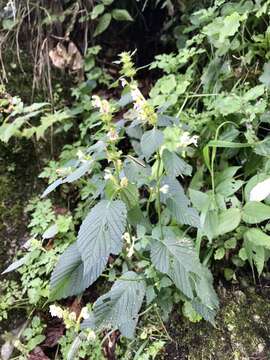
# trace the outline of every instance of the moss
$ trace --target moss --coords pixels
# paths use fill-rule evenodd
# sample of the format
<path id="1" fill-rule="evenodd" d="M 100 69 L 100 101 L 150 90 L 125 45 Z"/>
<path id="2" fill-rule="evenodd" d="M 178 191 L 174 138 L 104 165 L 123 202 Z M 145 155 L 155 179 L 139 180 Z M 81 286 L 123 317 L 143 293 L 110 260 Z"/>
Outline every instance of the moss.
<path id="1" fill-rule="evenodd" d="M 270 306 L 267 295 L 263 294 L 258 294 L 251 291 L 245 293 L 239 290 L 228 290 L 221 298 L 221 309 L 218 315 L 216 329 L 205 322 L 192 324 L 175 313 L 169 325 L 170 333 L 175 342 L 168 345 L 163 359 L 175 359 L 204 360 L 211 359 L 226 360 L 230 359 L 237 360 L 241 360 L 254 358 L 261 359 L 270 359 L 270 337 L 269 339 L 270 327 L 269 321 L 270 313 Z"/>
<path id="2" fill-rule="evenodd" d="M 15 145 L 10 152 L 9 147 L 0 144 L 0 230 L 1 243 L 0 252 L 0 271 L 4 269 L 7 264 L 11 260 L 18 249 L 26 239 L 27 220 L 24 211 L 26 205 L 29 198 L 33 195 L 34 181 L 36 177 L 37 171 L 34 164 L 33 157 L 33 150 L 29 144 L 26 146 L 23 144 L 17 146 L 14 152 Z M 30 160 L 32 155 L 32 160 Z"/>

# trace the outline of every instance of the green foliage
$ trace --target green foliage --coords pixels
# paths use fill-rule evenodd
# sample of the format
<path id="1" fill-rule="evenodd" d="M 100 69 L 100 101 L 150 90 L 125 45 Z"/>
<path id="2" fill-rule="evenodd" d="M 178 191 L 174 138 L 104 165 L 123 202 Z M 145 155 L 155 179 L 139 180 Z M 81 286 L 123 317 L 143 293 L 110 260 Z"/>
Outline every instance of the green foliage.
<path id="1" fill-rule="evenodd" d="M 98 340 L 87 347 L 83 332 L 92 331 L 99 336 L 102 332 L 119 330 L 127 339 L 134 336 L 142 307 L 142 322 L 154 308 L 160 319 L 166 319 L 175 304 L 192 323 L 204 319 L 214 324 L 219 305 L 209 268 L 218 269 L 227 281 L 238 281 L 238 269 L 247 264 L 252 270 L 254 280 L 263 273 L 269 257 L 270 238 L 268 221 L 270 217 L 269 180 L 270 176 L 269 115 L 267 108 L 269 100 L 269 28 L 265 25 L 264 16 L 269 10 L 269 2 L 229 2 L 218 0 L 213 5 L 194 12 L 188 20 L 183 16 L 184 28 L 175 28 L 179 49 L 172 54 L 158 54 L 148 69 L 158 69 L 160 76 L 149 92 L 149 100 L 143 95 L 135 78 L 138 73 L 130 52 L 122 52 L 117 62 L 119 79 L 111 79 L 96 63 L 101 49 L 99 45 L 89 48 L 86 53 L 84 66 L 87 80 L 72 90 L 74 101 L 70 108 L 50 110 L 48 104 L 40 103 L 28 107 L 16 98 L 10 113 L 6 111 L 9 102 L 3 101 L 3 121 L 0 131 L 1 140 L 7 142 L 13 137 L 46 138 L 50 129 L 62 133 L 73 125 L 75 141 L 72 145 L 65 145 L 58 159 L 50 161 L 39 176 L 48 180 L 48 186 L 39 199 L 27 208 L 33 214 L 29 226 L 32 238 L 28 252 L 6 270 L 19 269 L 22 283 L 22 295 L 27 297 L 29 303 L 35 305 L 76 295 L 80 298 L 88 287 L 95 285 L 100 276 L 112 284 L 111 289 L 99 292 L 99 298 L 92 304 L 88 304 L 89 316 L 80 324 L 81 319 L 64 321 L 70 329 L 61 341 L 62 356 L 87 356 L 93 351 L 92 358 L 102 358 Z M 103 1 L 95 3 L 88 16 L 96 23 L 92 36 L 99 36 L 111 26 L 112 20 L 123 21 L 136 20 L 128 7 L 124 9 L 114 8 L 113 1 Z M 163 345 L 164 337 L 150 345 L 147 336 L 137 328 L 141 343 L 138 350 L 129 352 L 136 359 L 154 359 Z M 72 200 L 73 217 L 68 211 L 63 215 L 56 213 L 50 200 L 44 198 L 56 190 L 63 201 Z M 7 308 L 16 304 L 17 297 L 10 299 L 11 291 L 7 285 L 7 306 L 2 305 L 5 317 Z M 91 93 L 101 86 L 111 87 L 104 98 Z M 73 227 L 79 229 L 76 241 Z"/>

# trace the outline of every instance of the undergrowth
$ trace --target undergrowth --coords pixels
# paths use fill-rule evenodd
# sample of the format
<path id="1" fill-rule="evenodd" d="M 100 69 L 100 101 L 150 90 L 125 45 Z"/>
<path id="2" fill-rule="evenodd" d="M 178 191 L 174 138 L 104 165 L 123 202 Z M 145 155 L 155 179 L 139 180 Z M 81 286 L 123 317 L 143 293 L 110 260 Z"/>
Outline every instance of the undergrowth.
<path id="1" fill-rule="evenodd" d="M 3 284 L 4 292 L 0 305 L 5 308 L 1 317 L 8 317 L 8 309 L 22 299 L 30 319 L 14 343 L 20 360 L 38 356 L 57 359 L 113 358 L 144 360 L 157 358 L 167 342 L 173 341 L 165 325 L 174 309 L 193 322 L 208 321 L 214 325 L 219 303 L 212 271 L 218 280 L 238 283 L 242 271 L 249 271 L 255 283 L 267 274 L 270 244 L 270 162 L 269 111 L 268 106 L 270 81 L 269 42 L 269 1 L 234 1 L 216 0 L 214 4 L 181 16 L 182 27 L 178 25 L 179 15 L 184 9 L 174 7 L 170 1 L 156 2 L 155 6 L 166 6 L 172 18 L 167 30 L 168 42 L 174 41 L 174 52 L 158 54 L 151 63 L 142 69 L 135 66 L 136 52 L 122 52 L 114 61 L 115 71 L 100 66 L 98 59 L 104 49 L 93 42 L 77 60 L 83 73 L 83 80 L 71 90 L 72 104 L 64 103 L 59 89 L 52 93 L 53 102 L 24 104 L 19 96 L 11 96 L 3 86 L 1 90 L 1 117 L 0 140 L 7 143 L 14 138 L 27 138 L 36 146 L 44 141 L 50 144 L 53 155 L 57 136 L 71 133 L 75 142 L 64 145 L 60 153 L 47 163 L 39 176 L 49 184 L 42 195 L 30 202 L 26 210 L 30 216 L 29 239 L 15 261 L 3 274 L 16 270 L 20 273 L 20 282 L 7 281 Z M 100 1 L 89 13 L 92 20 L 99 19 L 92 35 L 96 38 L 107 29 L 112 19 L 132 22 L 133 9 L 108 8 L 114 1 Z M 58 68 L 72 67 L 69 57 L 64 65 L 51 52 L 51 63 Z M 141 78 L 147 73 L 156 79 L 149 88 Z M 77 21 L 73 22 L 67 29 L 71 35 Z M 47 332 L 52 332 L 53 342 L 48 340 Z"/>

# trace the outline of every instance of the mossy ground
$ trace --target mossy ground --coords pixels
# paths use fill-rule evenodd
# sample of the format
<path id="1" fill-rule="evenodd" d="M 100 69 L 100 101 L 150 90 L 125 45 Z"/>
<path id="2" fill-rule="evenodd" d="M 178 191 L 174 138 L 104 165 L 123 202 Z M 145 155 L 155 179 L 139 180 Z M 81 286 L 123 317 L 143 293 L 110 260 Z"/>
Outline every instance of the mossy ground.
<path id="1" fill-rule="evenodd" d="M 224 288 L 220 289 L 219 294 L 221 301 L 221 308 L 217 320 L 216 327 L 212 327 L 209 323 L 201 322 L 194 324 L 175 313 L 167 325 L 171 336 L 175 342 L 167 345 L 163 360 L 245 360 L 254 359 L 266 360 L 270 359 L 270 324 L 269 320 L 270 316 L 270 289 L 266 284 L 263 289 L 261 287 L 258 291 L 252 287 L 247 290 L 233 289 L 235 288 L 226 289 Z"/>

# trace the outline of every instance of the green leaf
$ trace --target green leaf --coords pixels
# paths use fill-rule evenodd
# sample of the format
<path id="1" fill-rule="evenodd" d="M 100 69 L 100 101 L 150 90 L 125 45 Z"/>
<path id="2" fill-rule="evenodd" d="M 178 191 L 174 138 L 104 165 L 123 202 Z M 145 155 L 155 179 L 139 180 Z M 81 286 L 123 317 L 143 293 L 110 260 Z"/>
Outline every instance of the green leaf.
<path id="1" fill-rule="evenodd" d="M 49 239 L 54 237 L 58 232 L 58 228 L 56 224 L 54 224 L 50 226 L 44 233 L 42 237 L 44 239 Z"/>
<path id="2" fill-rule="evenodd" d="M 265 86 L 263 85 L 258 85 L 248 90 L 244 95 L 244 99 L 247 101 L 255 100 L 259 97 L 263 95 L 265 91 Z"/>
<path id="3" fill-rule="evenodd" d="M 248 230 L 247 230 L 244 235 L 244 239 L 248 241 L 256 246 L 261 246 L 267 249 L 270 249 L 270 236 L 266 235 L 262 230 L 256 228 L 252 228 Z"/>
<path id="4" fill-rule="evenodd" d="M 192 167 L 179 157 L 176 153 L 168 151 L 169 150 L 165 149 L 162 154 L 162 159 L 166 173 L 170 176 L 173 177 L 183 176 L 184 175 L 191 176 L 192 172 Z"/>
<path id="5" fill-rule="evenodd" d="M 189 319 L 189 321 L 193 322 L 194 323 L 199 322 L 202 318 L 202 316 L 197 313 L 194 309 L 191 302 L 185 301 L 183 307 L 182 306 L 182 311 L 184 316 Z"/>
<path id="6" fill-rule="evenodd" d="M 264 64 L 263 68 L 263 72 L 261 76 L 259 78 L 260 82 L 261 82 L 268 87 L 270 87 L 270 62 L 268 62 Z"/>
<path id="7" fill-rule="evenodd" d="M 221 248 L 219 248 L 215 251 L 214 258 L 216 260 L 220 260 L 224 258 L 225 254 L 225 250 L 222 246 Z"/>
<path id="8" fill-rule="evenodd" d="M 46 197 L 49 193 L 53 191 L 59 186 L 65 183 L 71 183 L 79 179 L 87 173 L 90 170 L 92 163 L 93 165 L 92 161 L 87 161 L 84 163 L 73 172 L 63 179 L 63 178 L 58 179 L 48 186 L 41 196 L 42 198 Z"/>
<path id="9" fill-rule="evenodd" d="M 244 183 L 245 182 L 241 180 L 227 179 L 217 185 L 216 190 L 216 192 L 222 195 L 226 198 L 232 195 L 240 189 Z"/>
<path id="10" fill-rule="evenodd" d="M 102 200 L 92 209 L 83 222 L 80 228 L 78 236 L 78 249 L 84 263 L 84 270 L 85 274 L 91 271 L 91 265 L 101 258 L 105 258 L 110 254 L 118 254 L 122 248 L 122 235 L 125 229 L 127 212 L 125 204 L 120 200 L 112 201 Z"/>
<path id="11" fill-rule="evenodd" d="M 155 128 L 151 129 L 153 130 L 146 131 L 143 135 L 141 139 L 141 148 L 144 155 L 147 160 L 151 157 L 151 155 L 159 149 L 163 143 L 164 137 L 163 133 L 159 130 Z"/>
<path id="12" fill-rule="evenodd" d="M 123 9 L 114 9 L 112 12 L 112 16 L 115 20 L 120 21 L 134 21 L 133 19 L 127 10 Z"/>
<path id="13" fill-rule="evenodd" d="M 235 208 L 231 208 L 221 212 L 219 215 L 218 226 L 216 235 L 219 236 L 227 233 L 232 231 L 238 227 L 240 223 L 241 219 L 241 213 L 240 209 Z"/>
<path id="14" fill-rule="evenodd" d="M 109 292 L 98 298 L 93 307 L 93 315 L 95 327 L 99 329 L 107 328 L 111 328 L 113 329 L 118 328 L 125 337 L 129 338 L 133 338 L 138 318 L 138 314 L 142 304 L 145 294 L 145 290 L 146 288 L 145 283 L 140 276 L 131 271 L 123 274 L 114 284 Z M 82 325 L 82 328 L 86 328 L 92 325 L 92 321 L 85 320 Z"/>
<path id="15" fill-rule="evenodd" d="M 177 287 L 187 298 L 191 300 L 198 297 L 204 305 L 213 309 L 218 308 L 218 303 L 216 295 L 212 285 L 212 278 L 209 271 L 201 265 L 193 247 L 190 241 L 186 239 L 179 240 L 172 237 L 167 237 L 163 240 L 153 239 L 151 245 L 151 259 L 157 270 L 168 275 Z"/>
<path id="16" fill-rule="evenodd" d="M 7 269 L 4 270 L 1 274 L 1 275 L 6 274 L 15 270 L 19 268 L 26 263 L 28 256 L 29 255 L 26 255 L 20 259 L 15 261 L 10 265 L 9 265 Z"/>
<path id="17" fill-rule="evenodd" d="M 176 198 L 169 198 L 166 203 L 168 208 L 172 215 L 172 216 L 178 223 L 192 226 L 198 228 L 200 227 L 200 220 L 199 215 L 196 209 L 189 207 L 188 207 L 181 202 L 178 197 L 174 197 Z"/>
<path id="18" fill-rule="evenodd" d="M 191 201 L 194 206 L 197 210 L 202 211 L 207 208 L 209 207 L 210 201 L 208 194 L 205 194 L 207 193 L 192 189 L 189 189 L 189 193 Z"/>
<path id="19" fill-rule="evenodd" d="M 58 179 L 48 186 L 41 196 L 41 198 L 43 198 L 47 196 L 47 195 L 53 191 L 60 185 L 63 183 L 63 179 L 59 178 L 61 179 Z"/>
<path id="20" fill-rule="evenodd" d="M 105 31 L 109 26 L 111 22 L 112 18 L 111 14 L 107 13 L 103 15 L 102 16 L 99 20 L 98 24 L 93 35 L 95 37 L 99 35 Z"/>
<path id="21" fill-rule="evenodd" d="M 267 179 L 266 179 L 263 181 L 258 183 L 251 189 L 250 194 L 250 200 L 253 201 L 262 201 L 266 199 L 270 194 L 270 179 L 267 175 Z"/>
<path id="22" fill-rule="evenodd" d="M 259 202 L 254 201 L 254 202 L 247 202 L 243 208 L 243 221 L 244 221 L 249 224 L 254 224 L 262 222 L 266 220 L 270 219 L 270 206 L 264 204 Z"/>
<path id="23" fill-rule="evenodd" d="M 93 8 L 93 9 L 91 13 L 91 19 L 93 20 L 95 19 L 103 13 L 105 9 L 105 6 L 103 4 L 99 4 L 97 5 Z"/>
<path id="24" fill-rule="evenodd" d="M 129 183 L 126 187 L 122 187 L 120 191 L 120 197 L 122 201 L 126 204 L 128 210 L 129 210 L 135 207 L 139 204 L 139 192 L 137 186 L 131 183 Z"/>
<path id="25" fill-rule="evenodd" d="M 268 239 L 264 238 L 268 236 L 258 229 L 249 229 L 244 235 L 244 241 L 243 248 L 240 250 L 239 255 L 244 261 L 246 257 L 247 258 L 253 271 L 253 265 L 254 263 L 260 276 L 263 269 L 265 260 L 265 247 L 269 249 L 270 240 L 269 236 Z M 264 246 L 265 243 L 268 246 Z"/>
<path id="26" fill-rule="evenodd" d="M 58 262 L 52 274 L 50 282 L 50 299 L 55 300 L 65 298 L 69 296 L 76 295 L 80 294 L 95 281 L 100 276 L 107 264 L 108 256 L 101 256 L 93 261 L 89 267 L 88 265 L 87 271 L 84 271 L 84 265 L 80 254 L 78 250 L 77 243 L 73 243 L 75 244 L 70 245 L 60 257 Z"/>

